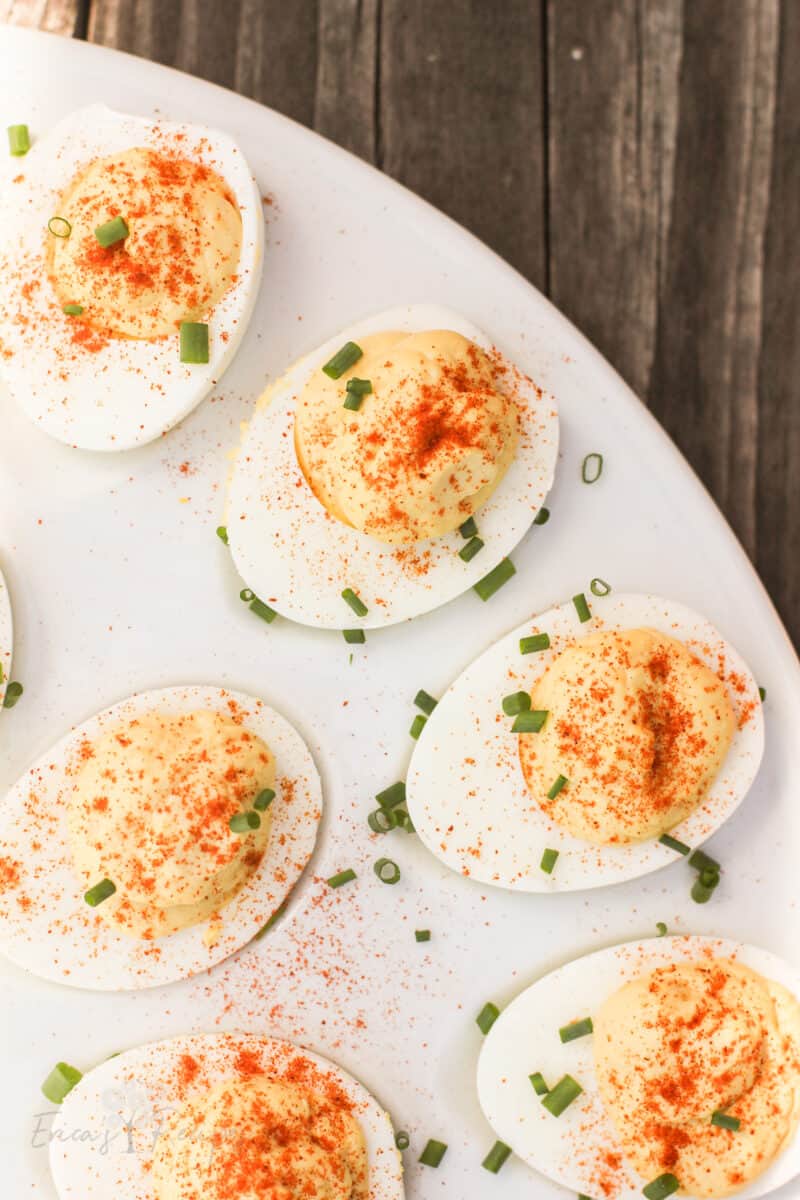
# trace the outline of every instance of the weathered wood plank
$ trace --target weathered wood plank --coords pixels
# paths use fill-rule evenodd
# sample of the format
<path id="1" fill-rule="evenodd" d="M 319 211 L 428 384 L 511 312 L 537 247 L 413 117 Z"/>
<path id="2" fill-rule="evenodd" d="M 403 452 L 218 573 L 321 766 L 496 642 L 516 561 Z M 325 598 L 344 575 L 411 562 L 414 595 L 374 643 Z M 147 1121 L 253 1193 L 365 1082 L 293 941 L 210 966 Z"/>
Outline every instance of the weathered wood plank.
<path id="1" fill-rule="evenodd" d="M 319 32 L 314 129 L 374 164 L 379 156 L 378 133 L 379 47 L 381 0 L 319 0 Z"/>
<path id="2" fill-rule="evenodd" d="M 762 343 L 758 384 L 759 416 L 757 510 L 758 516 L 757 566 L 796 644 L 800 645 L 800 477 L 800 293 L 797 270 L 798 240 L 800 233 L 800 113 L 800 7 L 795 0 L 784 0 L 781 11 L 777 94 L 768 221 L 765 242 L 765 264 L 762 315 Z"/>
<path id="3" fill-rule="evenodd" d="M 69 36 L 81 33 L 84 25 L 88 0 L 0 0 L 0 21 Z"/>

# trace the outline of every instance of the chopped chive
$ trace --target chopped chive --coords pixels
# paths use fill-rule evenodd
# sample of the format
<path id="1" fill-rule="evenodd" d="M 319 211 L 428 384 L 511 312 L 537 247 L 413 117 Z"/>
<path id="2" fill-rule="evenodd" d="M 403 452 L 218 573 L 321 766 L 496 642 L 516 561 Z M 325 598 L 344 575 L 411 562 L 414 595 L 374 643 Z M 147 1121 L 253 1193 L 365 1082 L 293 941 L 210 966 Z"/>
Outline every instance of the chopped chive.
<path id="1" fill-rule="evenodd" d="M 571 1075 L 567 1074 L 542 1098 L 541 1103 L 554 1117 L 559 1117 L 574 1100 L 582 1093 L 583 1089 Z"/>
<path id="2" fill-rule="evenodd" d="M 357 873 L 352 869 L 348 868 L 328 878 L 327 883 L 333 890 L 355 879 Z"/>
<path id="3" fill-rule="evenodd" d="M 129 233 L 129 229 L 124 219 L 118 216 L 95 228 L 95 236 L 97 240 L 102 247 L 107 248 L 128 237 Z"/>
<path id="4" fill-rule="evenodd" d="M 661 844 L 683 855 L 689 855 L 691 852 L 691 847 L 668 834 L 662 834 L 658 840 Z"/>
<path id="5" fill-rule="evenodd" d="M 656 925 L 658 932 L 658 936 L 663 937 L 668 933 L 668 927 L 666 923 L 662 921 L 658 921 Z"/>
<path id="6" fill-rule="evenodd" d="M 234 814 L 229 820 L 229 827 L 232 832 L 239 833 L 246 833 L 252 830 L 259 828 L 261 824 L 261 818 L 258 812 L 251 810 Z"/>
<path id="7" fill-rule="evenodd" d="M 551 874 L 559 856 L 558 850 L 548 848 L 544 850 L 540 863 L 540 869 L 547 874 Z"/>
<path id="8" fill-rule="evenodd" d="M 504 697 L 502 701 L 502 709 L 507 716 L 514 716 L 522 712 L 530 711 L 531 707 L 531 698 L 529 693 L 525 691 L 518 691 Z"/>
<path id="9" fill-rule="evenodd" d="M 551 800 L 555 799 L 567 784 L 568 780 L 564 775 L 559 774 L 546 795 Z"/>
<path id="10" fill-rule="evenodd" d="M 30 136 L 27 124 L 15 124 L 7 127 L 9 147 L 9 151 L 11 155 L 17 157 L 24 156 L 30 150 Z"/>
<path id="11" fill-rule="evenodd" d="M 584 623 L 590 620 L 592 614 L 584 593 L 578 593 L 572 599 L 580 623 Z"/>
<path id="12" fill-rule="evenodd" d="M 530 1082 L 535 1092 L 539 1097 L 547 1094 L 549 1089 L 540 1071 L 529 1075 Z"/>
<path id="13" fill-rule="evenodd" d="M 347 411 L 359 411 L 361 407 L 364 396 L 347 390 L 343 406 Z"/>
<path id="14" fill-rule="evenodd" d="M 49 232 L 54 236 L 60 239 L 68 239 L 72 231 L 72 226 L 70 222 L 61 216 L 56 216 L 49 219 L 47 226 Z"/>
<path id="15" fill-rule="evenodd" d="M 447 1144 L 435 1139 L 429 1139 L 418 1161 L 427 1166 L 436 1168 L 440 1165 L 447 1151 Z"/>
<path id="16" fill-rule="evenodd" d="M 484 602 L 488 601 L 498 590 L 514 576 L 516 569 L 509 558 L 505 558 L 490 572 L 482 579 L 473 585 L 473 589 Z"/>
<path id="17" fill-rule="evenodd" d="M 550 636 L 546 633 L 541 633 L 521 638 L 519 644 L 520 653 L 524 655 L 535 652 L 539 652 L 550 648 Z"/>
<path id="18" fill-rule="evenodd" d="M 254 940 L 260 940 L 277 922 L 286 910 L 288 903 L 288 896 L 275 910 L 267 921 L 256 934 Z"/>
<path id="19" fill-rule="evenodd" d="M 730 1116 L 724 1112 L 717 1110 L 712 1115 L 711 1120 L 711 1124 L 718 1127 L 733 1131 L 739 1131 L 741 1124 L 740 1118 Z"/>
<path id="20" fill-rule="evenodd" d="M 327 363 L 323 365 L 322 370 L 329 378 L 336 380 L 356 362 L 362 357 L 364 351 L 355 343 L 348 340 Z"/>
<path id="21" fill-rule="evenodd" d="M 430 716 L 433 712 L 437 705 L 438 701 L 422 688 L 417 693 L 414 699 L 414 705 L 422 710 L 426 715 Z"/>
<path id="22" fill-rule="evenodd" d="M 373 392 L 372 380 L 353 377 L 346 382 L 346 391 L 356 396 L 362 397 Z"/>
<path id="23" fill-rule="evenodd" d="M 582 464 L 581 473 L 582 481 L 587 484 L 591 484 L 595 482 L 600 478 L 603 468 L 603 455 L 597 452 L 593 452 L 585 456 Z"/>
<path id="24" fill-rule="evenodd" d="M 258 812 L 262 812 L 267 810 L 276 796 L 276 792 L 270 788 L 265 788 L 258 793 L 253 803 L 253 808 Z"/>
<path id="25" fill-rule="evenodd" d="M 485 544 L 481 538 L 476 536 L 474 537 L 459 550 L 459 557 L 465 562 L 469 562 L 483 549 Z"/>
<path id="26" fill-rule="evenodd" d="M 766 688 L 759 686 L 758 690 L 760 699 L 763 703 L 766 699 Z"/>
<path id="27" fill-rule="evenodd" d="M 546 524 L 550 517 L 550 511 L 546 506 L 542 506 L 537 513 L 533 522 L 536 525 L 542 525 Z"/>
<path id="28" fill-rule="evenodd" d="M 375 874 L 382 883 L 392 885 L 396 884 L 401 879 L 401 872 L 399 867 L 396 862 L 387 858 L 381 858 L 375 862 L 373 869 Z"/>
<path id="29" fill-rule="evenodd" d="M 406 786 L 404 781 L 398 781 L 382 791 L 375 795 L 375 799 L 382 808 L 390 809 L 395 807 L 399 804 L 404 804 L 406 799 Z"/>
<path id="30" fill-rule="evenodd" d="M 229 543 L 228 535 L 226 526 L 220 525 L 216 530 L 216 534 L 219 539 L 227 546 Z"/>
<path id="31" fill-rule="evenodd" d="M 407 1132 L 403 1131 L 399 1131 L 395 1136 L 395 1145 L 398 1150 L 403 1151 L 407 1149 L 410 1145 L 410 1138 Z"/>
<path id="32" fill-rule="evenodd" d="M 341 596 L 357 616 L 362 617 L 368 613 L 368 608 L 357 593 L 353 589 L 348 587 L 342 591 Z"/>
<path id="33" fill-rule="evenodd" d="M 62 311 L 65 315 L 72 316 L 78 316 L 83 314 L 84 310 L 83 306 L 76 304 L 67 304 L 62 307 Z"/>
<path id="34" fill-rule="evenodd" d="M 410 735 L 414 740 L 418 740 L 427 722 L 427 718 L 421 714 L 417 714 L 414 718 L 410 727 Z"/>
<path id="35" fill-rule="evenodd" d="M 398 826 L 408 833 L 412 834 L 416 832 L 415 827 L 408 813 L 400 808 L 395 810 L 391 810 L 397 813 L 397 820 Z"/>
<path id="36" fill-rule="evenodd" d="M 689 866 L 698 871 L 702 871 L 706 869 L 719 873 L 721 869 L 720 863 L 698 848 L 692 852 L 688 860 Z"/>
<path id="37" fill-rule="evenodd" d="M 366 632 L 362 629 L 346 629 L 342 631 L 346 643 L 351 644 L 364 644 L 366 641 Z"/>
<path id="38" fill-rule="evenodd" d="M 483 1007 L 476 1018 L 476 1022 L 483 1034 L 487 1035 L 501 1013 L 499 1009 L 493 1002 L 487 1002 Z"/>
<path id="39" fill-rule="evenodd" d="M 463 538 L 468 540 L 474 538 L 478 532 L 478 527 L 474 517 L 475 516 L 471 516 L 459 526 L 459 532 Z"/>
<path id="40" fill-rule="evenodd" d="M 693 885 L 690 893 L 693 900 L 697 903 L 702 904 L 708 902 L 719 884 L 720 880 L 720 873 L 710 868 L 704 868 L 699 874 L 697 879 Z"/>
<path id="41" fill-rule="evenodd" d="M 607 596 L 612 590 L 610 585 L 605 581 L 599 578 L 593 578 L 590 583 L 590 589 L 593 595 L 600 597 Z"/>
<path id="42" fill-rule="evenodd" d="M 593 1023 L 591 1017 L 583 1018 L 558 1029 L 561 1042 L 565 1044 L 593 1033 Z"/>
<path id="43" fill-rule="evenodd" d="M 58 1062 L 41 1086 L 41 1090 L 45 1097 L 53 1104 L 61 1104 L 66 1097 L 83 1078 L 82 1072 L 68 1064 L 63 1062 Z"/>
<path id="44" fill-rule="evenodd" d="M 511 1148 L 503 1142 L 498 1140 L 483 1160 L 482 1167 L 492 1173 L 497 1174 L 500 1170 L 507 1160 L 511 1153 Z"/>
<path id="45" fill-rule="evenodd" d="M 538 733 L 543 727 L 546 721 L 548 714 L 548 710 L 535 710 L 531 711 L 520 712 L 516 717 L 510 730 L 514 733 Z"/>
<path id="46" fill-rule="evenodd" d="M 14 707 L 24 692 L 23 684 L 13 681 L 8 683 L 3 701 L 3 708 L 10 709 Z"/>
<path id="47" fill-rule="evenodd" d="M 248 588 L 243 588 L 240 592 L 239 597 L 242 602 L 248 603 L 255 598 L 255 594 Z"/>
<path id="48" fill-rule="evenodd" d="M 277 612 L 255 596 L 249 605 L 250 610 L 268 624 L 273 622 L 277 616 Z"/>
<path id="49" fill-rule="evenodd" d="M 431 937 L 431 931 L 426 929 L 427 930 L 415 930 L 415 941 L 418 943 L 422 943 L 430 941 Z"/>
<path id="50" fill-rule="evenodd" d="M 378 808 L 369 814 L 367 818 L 367 822 L 369 827 L 373 832 L 383 834 L 390 832 L 398 826 L 399 820 L 395 810 L 382 808 Z"/>
<path id="51" fill-rule="evenodd" d="M 104 879 L 87 891 L 84 896 L 85 902 L 92 907 L 96 907 L 106 900 L 116 892 L 116 886 L 110 879 Z"/>
<path id="52" fill-rule="evenodd" d="M 188 364 L 207 364 L 209 360 L 209 329 L 207 323 L 183 321 L 180 324 L 180 362 Z"/>
<path id="53" fill-rule="evenodd" d="M 645 1186 L 642 1190 L 646 1200 L 664 1200 L 675 1193 L 680 1188 L 680 1184 L 677 1178 L 671 1173 L 664 1173 Z"/>

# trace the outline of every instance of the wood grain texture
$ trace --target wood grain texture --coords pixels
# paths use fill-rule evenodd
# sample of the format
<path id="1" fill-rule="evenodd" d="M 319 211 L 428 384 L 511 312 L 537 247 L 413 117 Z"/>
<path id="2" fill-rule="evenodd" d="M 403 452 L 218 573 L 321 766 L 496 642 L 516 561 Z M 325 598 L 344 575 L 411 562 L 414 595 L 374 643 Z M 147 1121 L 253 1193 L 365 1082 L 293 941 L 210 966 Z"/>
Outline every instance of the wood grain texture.
<path id="1" fill-rule="evenodd" d="M 85 31 L 85 19 L 88 8 L 88 0 L 0 0 L 0 22 L 5 22 L 69 36 L 80 35 Z"/>
<path id="2" fill-rule="evenodd" d="M 370 162 L 377 163 L 380 151 L 378 141 L 379 55 L 381 0 L 319 0 L 318 53 L 314 123 L 314 129 Z"/>

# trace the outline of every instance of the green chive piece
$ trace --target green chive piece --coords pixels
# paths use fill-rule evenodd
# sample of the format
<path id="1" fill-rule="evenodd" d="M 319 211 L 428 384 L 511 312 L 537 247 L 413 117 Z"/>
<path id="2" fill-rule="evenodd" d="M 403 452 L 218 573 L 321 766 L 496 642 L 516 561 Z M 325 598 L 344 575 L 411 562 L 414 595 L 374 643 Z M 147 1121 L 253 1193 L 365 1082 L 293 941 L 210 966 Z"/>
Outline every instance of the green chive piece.
<path id="1" fill-rule="evenodd" d="M 482 579 L 473 585 L 473 589 L 484 602 L 488 601 L 497 591 L 515 575 L 516 569 L 513 563 L 509 558 L 505 558 L 490 572 Z"/>
<path id="2" fill-rule="evenodd" d="M 389 809 L 393 808 L 400 804 L 404 804 L 406 799 L 406 786 L 404 781 L 398 781 L 382 791 L 375 795 L 375 799 L 382 808 Z"/>
<path id="3" fill-rule="evenodd" d="M 601 476 L 603 468 L 603 455 L 597 452 L 593 452 L 585 456 L 582 464 L 581 473 L 582 481 L 587 484 L 595 483 Z"/>
<path id="4" fill-rule="evenodd" d="M 436 1168 L 440 1165 L 447 1151 L 447 1144 L 435 1139 L 429 1139 L 418 1161 L 427 1166 Z"/>
<path id="5" fill-rule="evenodd" d="M 459 557 L 465 562 L 469 562 L 483 549 L 485 544 L 481 538 L 476 536 L 474 537 L 459 550 Z"/>
<path id="6" fill-rule="evenodd" d="M 275 798 L 276 792 L 270 788 L 265 788 L 254 798 L 253 807 L 257 812 L 262 812 L 267 810 Z"/>
<path id="7" fill-rule="evenodd" d="M 537 1095 L 542 1096 L 547 1094 L 549 1089 L 541 1072 L 536 1072 L 528 1076 L 534 1090 Z"/>
<path id="8" fill-rule="evenodd" d="M 393 810 L 397 815 L 397 820 L 398 826 L 402 828 L 405 832 L 412 834 L 416 832 L 415 827 L 408 813 L 402 809 Z"/>
<path id="9" fill-rule="evenodd" d="M 433 712 L 437 705 L 438 701 L 423 689 L 419 690 L 414 699 L 414 705 L 422 710 L 426 715 L 430 716 Z"/>
<path id="10" fill-rule="evenodd" d="M 384 834 L 390 832 L 398 826 L 399 820 L 396 810 L 378 808 L 369 814 L 367 818 L 367 822 L 370 829 L 375 833 Z"/>
<path id="11" fill-rule="evenodd" d="M 427 930 L 415 930 L 415 941 L 418 943 L 423 943 L 431 940 L 431 931 L 426 929 Z"/>
<path id="12" fill-rule="evenodd" d="M 503 697 L 502 704 L 502 709 L 507 716 L 514 716 L 520 713 L 530 711 L 531 707 L 531 698 L 529 693 L 525 691 L 519 691 Z"/>
<path id="13" fill-rule="evenodd" d="M 534 710 L 532 711 L 520 712 L 516 717 L 510 730 L 514 733 L 537 733 L 541 730 L 545 723 L 548 715 L 548 710 Z"/>
<path id="14" fill-rule="evenodd" d="M 542 525 L 546 524 L 550 517 L 550 511 L 546 506 L 542 506 L 537 513 L 533 522 L 536 525 Z"/>
<path id="15" fill-rule="evenodd" d="M 474 517 L 475 516 L 471 516 L 459 526 L 459 532 L 463 538 L 468 540 L 474 538 L 478 532 L 478 527 Z"/>
<path id="16" fill-rule="evenodd" d="M 559 1117 L 566 1109 L 583 1091 L 582 1086 L 571 1076 L 567 1074 L 542 1098 L 541 1103 L 554 1117 Z"/>
<path id="17" fill-rule="evenodd" d="M 333 890 L 355 879 L 357 873 L 352 869 L 348 868 L 328 878 L 327 883 Z"/>
<path id="18" fill-rule="evenodd" d="M 500 1170 L 507 1160 L 511 1153 L 511 1148 L 501 1141 L 496 1141 L 494 1145 L 482 1162 L 482 1167 L 492 1173 L 497 1174 Z"/>
<path id="19" fill-rule="evenodd" d="M 677 1178 L 671 1173 L 664 1173 L 645 1186 L 642 1190 L 646 1200 L 664 1200 L 675 1193 L 680 1188 L 680 1184 Z"/>
<path id="20" fill-rule="evenodd" d="M 263 927 L 258 931 L 253 940 L 260 940 L 277 922 L 287 909 L 288 905 L 288 896 L 272 914 Z"/>
<path id="21" fill-rule="evenodd" d="M 277 612 L 262 601 L 256 597 L 250 602 L 249 607 L 252 612 L 263 620 L 268 624 L 273 622 L 277 616 Z"/>
<path id="22" fill-rule="evenodd" d="M 658 936 L 662 937 L 667 935 L 668 931 L 668 927 L 666 923 L 662 921 L 658 921 L 656 927 L 658 931 Z"/>
<path id="23" fill-rule="evenodd" d="M 766 699 L 767 692 L 765 688 L 760 686 L 758 689 L 760 699 L 763 703 Z"/>
<path id="24" fill-rule="evenodd" d="M 87 904 L 94 908 L 106 900 L 116 892 L 116 886 L 110 879 L 104 879 L 87 891 L 84 896 L 84 899 Z"/>
<path id="25" fill-rule="evenodd" d="M 207 323 L 183 321 L 180 324 L 180 362 L 188 364 L 207 364 L 209 360 L 209 331 Z"/>
<path id="26" fill-rule="evenodd" d="M 568 780 L 564 775 L 559 774 L 546 795 L 551 800 L 555 799 L 567 784 Z"/>
<path id="27" fill-rule="evenodd" d="M 65 315 L 72 316 L 78 316 L 83 314 L 84 310 L 83 306 L 76 304 L 67 304 L 63 306 L 62 311 Z"/>
<path id="28" fill-rule="evenodd" d="M 362 357 L 364 351 L 355 343 L 349 340 L 340 349 L 321 369 L 329 378 L 336 380 L 340 378 L 352 365 Z"/>
<path id="29" fill-rule="evenodd" d="M 258 812 L 251 810 L 234 814 L 229 821 L 229 827 L 232 832 L 239 833 L 246 833 L 252 830 L 259 828 L 261 824 L 261 818 Z"/>
<path id="30" fill-rule="evenodd" d="M 342 591 L 341 596 L 357 616 L 362 617 L 368 613 L 368 608 L 354 590 L 348 587 Z"/>
<path id="31" fill-rule="evenodd" d="M 494 1024 L 500 1015 L 500 1009 L 492 1002 L 487 1002 L 476 1017 L 476 1022 L 483 1034 L 487 1035 Z"/>
<path id="32" fill-rule="evenodd" d="M 239 597 L 242 602 L 248 603 L 255 598 L 255 594 L 249 588 L 245 588 L 240 591 Z"/>
<path id="33" fill-rule="evenodd" d="M 733 1131 L 739 1131 L 741 1124 L 740 1118 L 730 1116 L 724 1112 L 717 1110 L 712 1115 L 711 1120 L 711 1124 L 718 1127 Z"/>
<path id="34" fill-rule="evenodd" d="M 373 870 L 380 881 L 385 884 L 392 885 L 396 884 L 401 879 L 401 872 L 399 867 L 396 862 L 387 858 L 381 858 L 375 862 Z"/>
<path id="35" fill-rule="evenodd" d="M 410 735 L 414 740 L 418 740 L 427 722 L 427 718 L 421 714 L 417 714 L 414 718 L 410 727 Z"/>
<path id="36" fill-rule="evenodd" d="M 76 1068 L 64 1062 L 58 1062 L 41 1086 L 41 1090 L 44 1095 L 51 1103 L 60 1105 L 66 1097 L 83 1078 L 83 1074 Z"/>
<path id="37" fill-rule="evenodd" d="M 7 709 L 13 708 L 17 703 L 24 691 L 23 684 L 13 681 L 8 683 L 3 701 L 3 707 Z"/>
<path id="38" fill-rule="evenodd" d="M 561 1042 L 565 1044 L 593 1033 L 593 1023 L 591 1017 L 583 1018 L 558 1029 Z"/>
<path id="39" fill-rule="evenodd" d="M 7 127 L 9 147 L 9 151 L 12 156 L 19 157 L 24 156 L 30 150 L 30 136 L 27 124 L 15 124 Z"/>
<path id="40" fill-rule="evenodd" d="M 226 526 L 220 525 L 216 530 L 216 535 L 226 546 L 229 545 L 229 540 Z"/>
<path id="41" fill-rule="evenodd" d="M 403 1151 L 407 1149 L 410 1145 L 410 1138 L 407 1132 L 403 1131 L 399 1131 L 395 1137 L 395 1145 L 398 1150 Z"/>
<path id="42" fill-rule="evenodd" d="M 693 885 L 691 891 L 691 897 L 697 903 L 702 904 L 708 902 L 716 889 L 720 881 L 720 876 L 719 872 L 709 868 L 705 868 L 699 874 L 697 879 Z"/>
<path id="43" fill-rule="evenodd" d="M 549 649 L 551 644 L 548 633 L 541 633 L 521 638 L 519 643 L 520 653 L 524 655 Z"/>
<path id="44" fill-rule="evenodd" d="M 97 240 L 102 247 L 107 248 L 119 242 L 128 237 L 129 233 L 129 229 L 124 219 L 118 216 L 95 228 L 95 236 Z"/>
<path id="45" fill-rule="evenodd" d="M 363 398 L 361 395 L 347 391 L 343 405 L 344 408 L 349 411 L 356 411 L 360 410 L 362 404 Z"/>
<path id="46" fill-rule="evenodd" d="M 342 631 L 346 643 L 351 644 L 364 644 L 366 641 L 366 635 L 364 629 L 346 629 Z"/>
<path id="47" fill-rule="evenodd" d="M 555 865 L 559 856 L 558 850 L 548 848 L 544 850 L 540 863 L 540 869 L 547 874 L 552 874 Z"/>
<path id="48" fill-rule="evenodd" d="M 662 834 L 658 840 L 661 844 L 685 856 L 691 854 L 691 847 L 667 834 Z"/>
<path id="49" fill-rule="evenodd" d="M 371 380 L 367 379 L 361 379 L 357 377 L 351 377 L 346 384 L 346 392 L 353 394 L 355 396 L 362 397 L 373 392 L 373 386 Z"/>
<path id="50" fill-rule="evenodd" d="M 600 597 L 607 596 L 612 590 L 610 585 L 605 581 L 599 578 L 593 578 L 590 583 L 590 589 L 593 595 Z"/>
<path id="51" fill-rule="evenodd" d="M 49 219 L 47 226 L 49 232 L 54 236 L 60 239 L 68 239 L 72 231 L 72 226 L 70 222 L 61 216 L 56 216 Z"/>
<path id="52" fill-rule="evenodd" d="M 720 873 L 721 867 L 717 861 L 698 848 L 692 852 L 688 860 L 689 866 L 698 871 L 711 870 Z"/>
<path id="53" fill-rule="evenodd" d="M 579 593 L 572 597 L 574 606 L 580 622 L 584 623 L 590 620 L 592 614 L 584 593 Z"/>

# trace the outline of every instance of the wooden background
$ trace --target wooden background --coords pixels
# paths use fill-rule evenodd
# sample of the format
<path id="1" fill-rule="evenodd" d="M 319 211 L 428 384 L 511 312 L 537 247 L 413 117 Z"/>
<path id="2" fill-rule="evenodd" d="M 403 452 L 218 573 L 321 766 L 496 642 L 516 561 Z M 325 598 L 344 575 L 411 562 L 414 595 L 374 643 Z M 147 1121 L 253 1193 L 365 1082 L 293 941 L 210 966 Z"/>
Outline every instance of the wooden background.
<path id="1" fill-rule="evenodd" d="M 668 429 L 722 507 L 763 577 L 794 639 L 800 640 L 800 488 L 800 273 L 800 0 L 0 0 L 0 19 L 89 39 L 171 65 L 235 89 L 309 125 L 379 166 L 470 228 L 533 281 L 594 341 Z"/>

